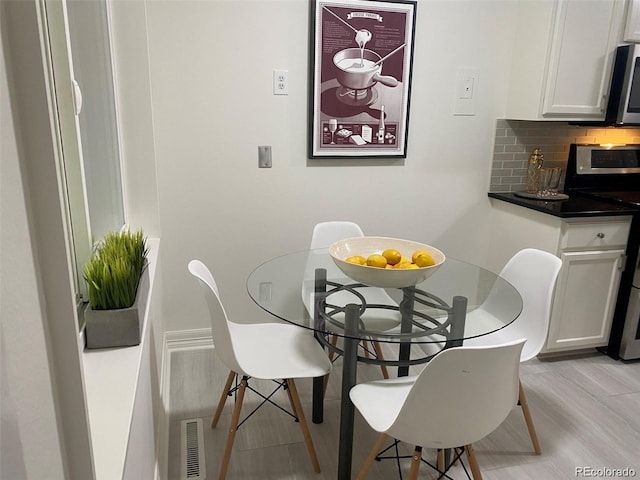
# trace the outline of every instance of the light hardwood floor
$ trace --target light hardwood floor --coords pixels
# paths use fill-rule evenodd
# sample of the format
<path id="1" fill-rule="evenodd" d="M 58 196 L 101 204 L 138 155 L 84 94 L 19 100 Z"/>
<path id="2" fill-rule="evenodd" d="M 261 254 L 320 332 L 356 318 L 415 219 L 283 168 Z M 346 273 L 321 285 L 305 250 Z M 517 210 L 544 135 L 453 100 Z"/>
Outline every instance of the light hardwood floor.
<path id="1" fill-rule="evenodd" d="M 484 479 L 550 480 L 578 478 L 576 467 L 607 468 L 632 468 L 640 479 L 640 362 L 621 363 L 595 351 L 587 355 L 549 360 L 533 360 L 521 365 L 521 376 L 543 451 L 541 456 L 534 455 L 521 410 L 516 408 L 496 431 L 474 445 Z M 339 417 L 340 365 L 338 360 L 331 375 L 326 398 L 324 423 L 316 425 L 310 422 L 311 381 L 297 382 L 322 469 L 320 475 L 313 472 L 298 424 L 276 408 L 266 405 L 238 430 L 227 479 L 247 480 L 306 479 L 331 480 L 336 478 Z M 169 468 L 170 480 L 180 480 L 180 422 L 185 419 L 203 418 L 206 455 L 207 479 L 217 478 L 233 404 L 230 398 L 217 429 L 210 429 L 211 417 L 228 373 L 218 360 L 212 348 L 172 352 L 171 356 Z M 353 453 L 353 479 L 378 435 L 356 414 L 355 439 Z M 392 459 L 374 463 L 367 478 L 373 480 L 399 479 L 396 463 Z M 358 382 L 381 378 L 379 367 L 359 364 Z M 248 413 L 258 402 L 257 396 L 247 394 L 243 413 Z M 436 474 L 423 464 L 420 479 L 436 479 Z M 455 467 L 451 475 L 454 479 L 467 478 L 460 467 Z M 402 462 L 403 477 L 407 479 L 408 459 Z M 434 452 L 426 451 L 425 458 L 434 461 Z M 285 394 L 281 394 L 282 406 L 289 406 Z"/>

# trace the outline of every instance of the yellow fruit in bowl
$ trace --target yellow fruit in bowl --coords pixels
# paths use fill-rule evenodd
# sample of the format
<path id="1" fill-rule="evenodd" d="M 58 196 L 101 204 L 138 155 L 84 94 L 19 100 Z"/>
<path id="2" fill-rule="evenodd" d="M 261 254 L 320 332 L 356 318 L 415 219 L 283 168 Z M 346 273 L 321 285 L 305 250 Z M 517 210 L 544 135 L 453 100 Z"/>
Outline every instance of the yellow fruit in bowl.
<path id="1" fill-rule="evenodd" d="M 418 250 L 414 252 L 411 259 L 413 263 L 416 263 L 416 260 L 419 255 L 424 254 L 428 254 L 430 253 L 424 250 Z"/>
<path id="2" fill-rule="evenodd" d="M 366 262 L 367 266 L 382 268 L 385 268 L 387 264 L 387 260 L 383 255 L 379 254 L 372 254 L 367 257 Z"/>
<path id="3" fill-rule="evenodd" d="M 435 262 L 433 258 L 429 253 L 425 252 L 423 253 L 418 255 L 414 261 L 415 264 L 419 267 L 426 267 L 435 265 Z"/>
<path id="4" fill-rule="evenodd" d="M 397 269 L 401 268 L 405 268 L 407 264 L 408 265 L 412 263 L 409 261 L 401 261 L 399 262 L 393 266 L 393 267 Z"/>
<path id="5" fill-rule="evenodd" d="M 401 259 L 398 263 L 394 265 L 394 268 L 404 268 L 412 263 L 411 260 L 405 257 L 401 257 Z"/>
<path id="6" fill-rule="evenodd" d="M 382 252 L 382 257 L 383 255 L 386 259 L 388 264 L 393 265 L 395 265 L 401 261 L 402 257 L 400 252 L 394 249 L 387 249 Z"/>
<path id="7" fill-rule="evenodd" d="M 345 259 L 346 262 L 361 265 L 366 265 L 367 262 L 365 257 L 358 255 L 354 255 L 356 256 L 351 256 Z"/>

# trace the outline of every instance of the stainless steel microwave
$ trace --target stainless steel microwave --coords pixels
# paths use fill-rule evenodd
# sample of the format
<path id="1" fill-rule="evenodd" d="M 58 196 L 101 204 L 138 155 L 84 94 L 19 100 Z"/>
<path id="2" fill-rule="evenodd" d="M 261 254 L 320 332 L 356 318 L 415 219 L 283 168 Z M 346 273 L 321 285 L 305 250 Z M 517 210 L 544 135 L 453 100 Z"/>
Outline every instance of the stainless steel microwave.
<path id="1" fill-rule="evenodd" d="M 605 119 L 605 123 L 611 125 L 640 125 L 640 45 L 636 44 L 617 46 Z"/>

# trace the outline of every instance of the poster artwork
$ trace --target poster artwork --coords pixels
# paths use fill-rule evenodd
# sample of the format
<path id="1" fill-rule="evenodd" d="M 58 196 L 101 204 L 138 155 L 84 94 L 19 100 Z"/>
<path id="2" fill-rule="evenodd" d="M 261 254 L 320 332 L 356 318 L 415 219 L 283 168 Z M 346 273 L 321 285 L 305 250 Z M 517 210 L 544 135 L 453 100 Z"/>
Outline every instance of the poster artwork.
<path id="1" fill-rule="evenodd" d="M 315 4 L 313 115 L 311 130 L 311 157 L 394 156 L 406 157 L 407 125 L 411 74 L 415 4 L 410 2 L 352 1 L 341 2 L 317 0 Z"/>

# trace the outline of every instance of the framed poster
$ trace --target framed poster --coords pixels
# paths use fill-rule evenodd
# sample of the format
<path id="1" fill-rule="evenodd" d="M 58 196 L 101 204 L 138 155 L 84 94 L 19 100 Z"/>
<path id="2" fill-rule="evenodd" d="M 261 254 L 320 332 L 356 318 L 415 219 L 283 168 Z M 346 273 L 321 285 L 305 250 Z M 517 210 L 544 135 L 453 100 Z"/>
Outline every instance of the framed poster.
<path id="1" fill-rule="evenodd" d="M 390 157 L 406 157 L 407 138 L 416 6 L 415 1 L 349 0 L 312 0 L 312 31 L 310 112 L 309 154 L 311 158 Z"/>

